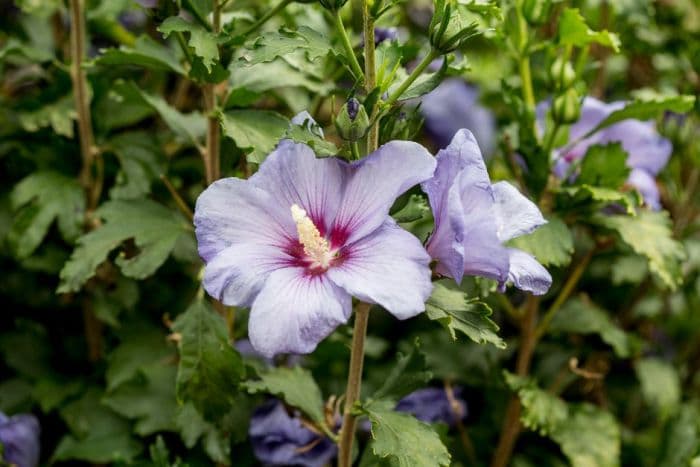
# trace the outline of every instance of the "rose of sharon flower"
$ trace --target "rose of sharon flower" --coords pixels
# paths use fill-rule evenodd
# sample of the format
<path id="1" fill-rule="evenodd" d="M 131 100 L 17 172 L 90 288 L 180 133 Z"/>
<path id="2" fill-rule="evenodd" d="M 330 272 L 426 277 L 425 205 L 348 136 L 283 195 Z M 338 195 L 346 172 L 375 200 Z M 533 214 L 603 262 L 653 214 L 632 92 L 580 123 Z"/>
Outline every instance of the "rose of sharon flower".
<path id="1" fill-rule="evenodd" d="M 478 90 L 459 79 L 453 78 L 444 81 L 436 89 L 422 97 L 421 111 L 425 120 L 424 126 L 429 135 L 440 148 L 446 147 L 458 131 L 463 128 L 469 129 L 473 134 L 486 155 L 492 154 L 495 148 L 495 134 L 496 130 L 495 117 L 490 111 L 478 103 Z"/>
<path id="2" fill-rule="evenodd" d="M 498 281 L 502 289 L 509 280 L 518 288 L 539 295 L 546 293 L 551 284 L 551 275 L 532 256 L 520 250 L 506 247 L 502 244 L 511 239 L 531 232 L 546 222 L 536 205 L 526 198 L 515 188 L 505 181 L 491 184 L 484 161 L 474 136 L 470 131 L 463 129 L 456 134 L 449 146 L 438 153 L 435 176 L 421 185 L 428 196 L 435 220 L 435 228 L 427 243 L 427 249 L 432 258 L 437 261 L 435 272 L 460 282 L 464 274 L 482 276 Z"/>
<path id="3" fill-rule="evenodd" d="M 451 426 L 455 425 L 456 421 L 464 419 L 467 414 L 467 407 L 466 403 L 462 398 L 462 389 L 458 387 L 453 388 L 452 397 L 448 397 L 448 394 L 445 388 L 436 388 L 430 387 L 417 390 L 411 393 L 399 401 L 396 407 L 397 411 L 409 413 L 413 415 L 418 419 L 427 423 L 432 423 L 441 422 Z"/>
<path id="4" fill-rule="evenodd" d="M 383 307 L 400 319 L 406 319 L 424 311 L 424 303 L 431 291 L 429 257 L 418 239 L 398 226 L 387 214 L 396 198 L 411 187 L 431 177 L 435 169 L 435 159 L 418 143 L 399 141 L 387 143 L 362 160 L 350 163 L 334 158 L 317 159 L 308 145 L 283 140 L 261 165 L 259 171 L 249 179 L 225 178 L 210 185 L 197 200 L 194 219 L 199 253 L 206 264 L 203 284 L 208 293 L 227 305 L 251 307 L 248 336 L 256 350 L 268 357 L 281 353 L 308 353 L 340 324 L 346 323 L 351 313 L 351 296 Z"/>
<path id="5" fill-rule="evenodd" d="M 8 417 L 0 411 L 0 444 L 2 448 L 0 451 L 0 460 L 18 467 L 34 467 L 38 465 L 40 453 L 40 442 L 39 438 L 40 428 L 37 418 L 32 415 L 24 414 Z"/>
<path id="6" fill-rule="evenodd" d="M 628 119 L 610 126 L 586 138 L 580 139 L 599 124 L 611 113 L 624 107 L 625 103 L 620 101 L 606 103 L 587 96 L 583 101 L 580 119 L 569 128 L 569 140 L 573 142 L 582 139 L 577 143 L 554 151 L 555 163 L 554 172 L 560 179 L 567 175 L 571 164 L 583 158 L 589 147 L 596 144 L 620 143 L 628 154 L 627 165 L 632 169 L 627 182 L 638 190 L 648 206 L 654 209 L 660 209 L 660 195 L 654 178 L 666 165 L 672 152 L 672 143 L 658 133 L 653 122 L 646 122 L 634 119 Z M 538 106 L 538 118 L 542 128 L 548 104 L 543 103 Z"/>
<path id="7" fill-rule="evenodd" d="M 288 466 L 321 467 L 328 464 L 335 456 L 337 452 L 337 446 L 329 439 L 324 436 L 311 431 L 303 425 L 298 415 L 291 416 L 280 401 L 272 399 L 255 410 L 250 421 L 249 434 L 256 458 L 265 465 L 274 466 Z"/>

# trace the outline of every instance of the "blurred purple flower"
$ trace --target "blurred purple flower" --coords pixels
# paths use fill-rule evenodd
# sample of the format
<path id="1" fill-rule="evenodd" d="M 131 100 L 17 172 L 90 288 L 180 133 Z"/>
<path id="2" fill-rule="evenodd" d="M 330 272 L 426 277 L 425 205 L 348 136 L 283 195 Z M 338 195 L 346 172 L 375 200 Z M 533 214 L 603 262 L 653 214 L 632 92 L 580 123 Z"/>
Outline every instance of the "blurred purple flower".
<path id="1" fill-rule="evenodd" d="M 502 290 L 510 280 L 517 288 L 539 295 L 546 293 L 551 284 L 551 275 L 532 256 L 520 250 L 506 247 L 502 244 L 511 239 L 531 232 L 546 222 L 539 211 L 538 207 L 507 182 L 491 183 L 478 144 L 470 131 L 463 129 L 458 132 L 448 147 L 438 152 L 435 177 L 421 185 L 428 196 L 435 220 L 435 227 L 427 243 L 427 249 L 432 258 L 438 262 L 434 271 L 460 282 L 464 274 L 482 276 L 498 281 Z"/>
<path id="2" fill-rule="evenodd" d="M 8 417 L 0 411 L 0 444 L 2 447 L 0 459 L 10 464 L 19 467 L 34 467 L 38 465 L 40 452 L 40 439 L 39 441 L 40 427 L 37 418 L 32 415 L 24 414 Z"/>
<path id="3" fill-rule="evenodd" d="M 158 6 L 158 0 L 136 0 L 136 2 L 144 8 L 154 8 Z"/>
<path id="4" fill-rule="evenodd" d="M 423 147 L 413 142 L 395 141 L 386 144 L 362 160 L 350 163 L 334 158 L 317 159 L 309 146 L 284 139 L 261 165 L 259 171 L 248 180 L 229 178 L 216 181 L 205 190 L 197 201 L 194 220 L 200 255 L 206 264 L 203 284 L 207 292 L 227 305 L 251 307 L 248 336 L 257 352 L 268 357 L 281 353 L 308 353 L 339 325 L 347 322 L 351 312 L 351 296 L 381 305 L 401 320 L 413 317 L 424 310 L 424 303 L 432 289 L 428 256 L 418 239 L 397 225 L 387 214 L 395 199 L 411 187 L 431 177 L 435 169 L 435 160 Z"/>
<path id="5" fill-rule="evenodd" d="M 643 197 L 647 205 L 653 209 L 660 209 L 659 192 L 654 177 L 664 168 L 670 157 L 672 150 L 672 143 L 658 133 L 653 122 L 645 122 L 633 119 L 628 119 L 610 126 L 586 138 L 580 139 L 603 121 L 609 114 L 624 107 L 625 103 L 620 101 L 605 103 L 591 97 L 586 97 L 583 102 L 581 118 L 569 128 L 569 141 L 578 143 L 554 150 L 554 172 L 557 177 L 564 178 L 569 171 L 571 164 L 582 159 L 589 147 L 595 144 L 604 144 L 618 142 L 628 154 L 627 164 L 632 170 L 627 182 L 636 188 Z M 549 103 L 541 103 L 538 107 L 538 122 L 542 130 L 544 120 Z"/>
<path id="6" fill-rule="evenodd" d="M 399 35 L 397 28 L 392 27 L 390 28 L 375 28 L 374 32 L 375 34 L 375 45 L 379 45 L 382 42 L 387 40 L 392 41 L 390 40 L 398 39 Z"/>
<path id="7" fill-rule="evenodd" d="M 303 425 L 298 414 L 290 415 L 283 404 L 277 400 L 270 400 L 255 410 L 250 421 L 249 434 L 256 458 L 265 465 L 274 466 L 287 466 L 291 465 L 309 467 L 321 467 L 329 463 L 336 456 L 337 448 L 333 442 L 324 436 L 313 432 Z"/>
<path id="8" fill-rule="evenodd" d="M 487 157 L 495 151 L 495 137 L 496 127 L 494 115 L 487 109 L 481 106 L 478 101 L 479 96 L 478 90 L 459 79 L 454 78 L 445 80 L 434 90 L 426 95 L 422 99 L 421 111 L 425 119 L 425 128 L 431 137 L 440 148 L 446 147 L 458 131 L 463 128 L 469 129 L 474 135 Z"/>
<path id="9" fill-rule="evenodd" d="M 447 389 L 443 388 L 431 388 L 418 389 L 399 401 L 396 407 L 397 411 L 409 413 L 413 415 L 420 420 L 429 423 L 442 422 L 452 427 L 457 421 L 465 418 L 467 414 L 467 407 L 466 403 L 462 398 L 462 389 L 458 387 L 453 388 L 453 393 L 452 398 L 448 397 Z"/>
<path id="10" fill-rule="evenodd" d="M 131 9 L 133 10 L 128 10 L 121 13 L 118 18 L 119 22 L 128 30 L 134 32 L 140 32 L 144 27 L 148 21 L 148 17 L 144 11 L 139 9 Z"/>

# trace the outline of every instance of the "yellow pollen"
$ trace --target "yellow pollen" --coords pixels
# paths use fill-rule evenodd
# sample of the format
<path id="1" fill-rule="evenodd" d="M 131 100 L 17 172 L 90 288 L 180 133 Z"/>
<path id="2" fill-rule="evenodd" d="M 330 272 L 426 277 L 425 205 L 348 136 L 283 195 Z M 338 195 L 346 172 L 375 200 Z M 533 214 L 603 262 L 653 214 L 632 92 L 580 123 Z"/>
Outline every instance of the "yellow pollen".
<path id="1" fill-rule="evenodd" d="M 294 203 L 291 207 L 292 217 L 296 225 L 299 239 L 299 242 L 303 245 L 305 254 L 312 259 L 315 265 L 327 269 L 332 258 L 328 241 L 320 235 L 319 231 L 307 214 L 305 210 Z"/>

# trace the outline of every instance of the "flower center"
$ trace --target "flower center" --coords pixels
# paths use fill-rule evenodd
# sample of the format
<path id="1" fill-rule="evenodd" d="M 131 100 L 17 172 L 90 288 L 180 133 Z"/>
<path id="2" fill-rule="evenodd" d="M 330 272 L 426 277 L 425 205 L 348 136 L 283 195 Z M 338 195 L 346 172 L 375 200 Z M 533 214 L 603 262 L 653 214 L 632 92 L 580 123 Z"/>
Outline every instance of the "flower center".
<path id="1" fill-rule="evenodd" d="M 321 236 L 319 231 L 307 214 L 305 210 L 294 203 L 291 207 L 292 217 L 296 225 L 298 234 L 299 241 L 302 245 L 305 253 L 311 261 L 311 266 L 326 269 L 328 268 L 333 257 L 328 240 Z"/>

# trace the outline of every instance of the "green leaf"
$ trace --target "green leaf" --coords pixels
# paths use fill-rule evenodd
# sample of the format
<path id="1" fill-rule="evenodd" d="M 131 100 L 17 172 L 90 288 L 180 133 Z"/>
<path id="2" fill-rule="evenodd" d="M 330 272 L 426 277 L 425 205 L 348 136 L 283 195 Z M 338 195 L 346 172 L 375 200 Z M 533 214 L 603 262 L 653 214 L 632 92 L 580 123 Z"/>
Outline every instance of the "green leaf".
<path id="1" fill-rule="evenodd" d="M 115 182 L 109 193 L 112 199 L 137 199 L 142 198 L 150 192 L 152 182 L 157 179 L 162 170 L 158 163 L 159 147 L 153 136 L 144 132 L 121 133 L 108 141 L 108 147 L 114 152 L 118 159 L 121 167 L 117 174 Z"/>
<path id="2" fill-rule="evenodd" d="M 158 362 L 144 368 L 139 378 L 132 379 L 107 394 L 103 399 L 103 403 L 119 414 L 129 419 L 137 420 L 134 426 L 134 432 L 141 436 L 147 436 L 156 432 L 176 430 L 174 419 L 177 407 L 175 392 L 176 366 L 162 362 Z"/>
<path id="3" fill-rule="evenodd" d="M 248 153 L 246 158 L 250 162 L 260 164 L 275 147 L 279 141 L 283 137 L 290 126 L 289 121 L 281 115 L 275 112 L 264 110 L 246 109 L 244 110 L 231 110 L 219 114 L 220 121 L 224 135 L 234 140 L 237 146 Z"/>
<path id="4" fill-rule="evenodd" d="M 103 221 L 103 225 L 78 239 L 78 245 L 60 273 L 61 282 L 56 292 L 65 293 L 79 290 L 86 281 L 93 276 L 97 267 L 104 262 L 111 251 L 119 247 L 123 242 L 133 239 L 137 252 L 128 258 L 124 253 L 116 258 L 116 263 L 127 277 L 141 279 L 152 275 L 167 258 L 181 236 L 190 234 L 191 228 L 188 222 L 175 212 L 150 200 L 130 201 L 115 200 L 106 202 L 95 212 Z"/>
<path id="5" fill-rule="evenodd" d="M 373 441 L 371 445 L 374 452 L 379 458 L 389 458 L 393 466 L 400 467 L 427 467 L 446 466 L 450 465 L 451 456 L 432 426 L 416 419 L 411 415 L 393 410 L 394 402 L 378 401 L 362 407 L 362 411 L 368 416 L 372 424 L 371 433 Z"/>
<path id="6" fill-rule="evenodd" d="M 566 403 L 551 393 L 539 389 L 533 379 L 521 377 L 504 370 L 505 381 L 509 388 L 518 394 L 522 406 L 521 421 L 525 427 L 531 430 L 536 431 L 543 436 L 549 436 L 554 432 L 561 423 L 565 421 L 568 415 L 568 409 Z"/>
<path id="7" fill-rule="evenodd" d="M 690 466 L 693 458 L 698 452 L 700 445 L 700 428 L 698 425 L 698 411 L 695 405 L 688 403 L 682 406 L 678 412 L 678 414 L 669 420 L 664 431 L 664 437 L 660 453 L 660 460 L 656 467 L 665 467 Z"/>
<path id="8" fill-rule="evenodd" d="M 398 223 L 405 223 L 417 221 L 423 219 L 430 214 L 430 208 L 424 196 L 415 194 L 411 194 L 406 203 L 399 211 L 391 214 L 394 219 Z"/>
<path id="9" fill-rule="evenodd" d="M 48 413 L 57 408 L 66 400 L 82 392 L 83 386 L 82 381 L 76 380 L 61 380 L 50 378 L 45 378 L 38 381 L 31 392 L 32 396 L 37 402 L 44 413 Z"/>
<path id="10" fill-rule="evenodd" d="M 46 104 L 36 110 L 18 113 L 17 117 L 22 128 L 28 132 L 36 132 L 43 128 L 50 127 L 55 133 L 69 138 L 73 138 L 73 126 L 77 116 L 73 94 L 71 93 L 60 98 L 54 102 Z"/>
<path id="11" fill-rule="evenodd" d="M 442 81 L 449 68 L 448 60 L 443 60 L 443 64 L 439 70 L 435 72 L 421 75 L 402 93 L 398 101 L 402 101 L 417 98 L 430 92 L 436 88 Z M 390 96 L 400 85 L 400 82 L 395 81 L 389 91 Z"/>
<path id="12" fill-rule="evenodd" d="M 612 143 L 604 146 L 598 145 L 591 146 L 587 151 L 581 163 L 581 172 L 576 181 L 577 184 L 585 184 L 599 187 L 618 188 L 624 184 L 628 177 L 630 170 L 626 162 L 628 155 L 619 143 Z"/>
<path id="13" fill-rule="evenodd" d="M 442 280 L 434 283 L 434 289 L 426 304 L 426 314 L 429 319 L 440 322 L 449 332 L 453 340 L 457 339 L 456 332 L 462 333 L 477 343 L 490 343 L 499 348 L 505 348 L 506 344 L 497 334 L 499 326 L 488 317 L 493 313 L 486 304 L 478 301 L 467 298 L 466 294 L 452 285 L 451 281 Z"/>
<path id="14" fill-rule="evenodd" d="M 646 358 L 638 361 L 635 367 L 636 373 L 641 385 L 641 390 L 646 402 L 660 413 L 661 417 L 664 418 L 674 413 L 680 404 L 682 398 L 680 377 L 676 368 L 669 363 L 658 358 Z"/>
<path id="15" fill-rule="evenodd" d="M 557 191 L 568 198 L 563 204 L 566 206 L 572 205 L 578 208 L 589 204 L 592 210 L 598 211 L 601 206 L 607 206 L 611 204 L 618 204 L 622 206 L 628 215 L 633 216 L 636 212 L 635 207 L 640 205 L 640 199 L 637 192 L 622 192 L 614 189 L 603 187 L 598 187 L 584 184 L 574 186 L 560 187 Z"/>
<path id="16" fill-rule="evenodd" d="M 156 110 L 168 127 L 181 139 L 190 143 L 195 146 L 198 146 L 206 131 L 206 118 L 201 114 L 197 112 L 192 112 L 188 114 L 184 114 L 169 105 L 162 97 L 149 94 L 144 91 L 139 90 L 140 95 L 146 103 Z"/>
<path id="17" fill-rule="evenodd" d="M 246 49 L 241 58 L 251 65 L 274 60 L 278 57 L 282 57 L 302 50 L 308 59 L 313 61 L 328 54 L 332 48 L 327 37 L 320 33 L 306 26 L 301 26 L 296 31 L 283 28 L 276 32 L 267 32 L 258 37 L 254 42 L 246 44 Z"/>
<path id="18" fill-rule="evenodd" d="M 560 44 L 582 47 L 595 43 L 608 47 L 618 52 L 620 48 L 620 41 L 617 35 L 606 30 L 596 32 L 589 28 L 579 10 L 575 8 L 566 8 L 561 14 L 558 27 L 559 28 L 558 39 Z"/>
<path id="19" fill-rule="evenodd" d="M 279 367 L 261 375 L 261 381 L 246 382 L 245 386 L 250 393 L 266 392 L 282 398 L 288 404 L 299 409 L 308 415 L 315 422 L 324 423 L 323 408 L 324 404 L 321 392 L 309 371 L 299 367 L 287 368 Z"/>
<path id="20" fill-rule="evenodd" d="M 192 48 L 196 56 L 200 58 L 207 72 L 211 72 L 212 68 L 219 59 L 218 40 L 215 34 L 206 30 L 201 26 L 195 23 L 190 23 L 180 16 L 175 16 L 165 19 L 158 29 L 166 38 L 174 32 L 189 33 L 188 45 Z"/>
<path id="21" fill-rule="evenodd" d="M 133 83 L 121 80 L 116 80 L 111 86 L 108 92 L 102 94 L 95 104 L 94 114 L 101 117 L 94 122 L 101 133 L 109 133 L 109 131 L 118 128 L 129 127 L 156 113 L 155 109 L 142 98 L 140 91 Z"/>
<path id="22" fill-rule="evenodd" d="M 620 285 L 625 283 L 638 284 L 644 280 L 649 271 L 646 258 L 635 254 L 629 254 L 631 255 L 618 256 L 614 261 L 611 267 L 612 271 L 612 282 L 616 285 Z"/>
<path id="23" fill-rule="evenodd" d="M 687 95 L 677 95 L 679 96 L 659 97 L 648 100 L 636 100 L 629 103 L 622 109 L 614 111 L 593 129 L 588 134 L 592 134 L 604 128 L 624 120 L 629 119 L 647 120 L 652 119 L 668 111 L 679 113 L 684 113 L 692 110 L 695 100 L 695 96 Z"/>
<path id="24" fill-rule="evenodd" d="M 196 445 L 197 441 L 201 439 L 205 451 L 210 458 L 216 462 L 226 464 L 230 463 L 230 438 L 213 424 L 205 421 L 192 403 L 185 403 L 180 409 L 176 416 L 175 421 L 180 431 L 184 443 L 187 448 L 191 449 Z M 247 424 L 241 419 L 236 421 L 247 428 Z"/>
<path id="25" fill-rule="evenodd" d="M 508 242 L 509 246 L 522 250 L 536 257 L 539 262 L 545 266 L 549 265 L 562 267 L 568 265 L 574 252 L 574 244 L 571 232 L 567 225 L 558 217 L 551 215 L 547 219 L 548 222 L 538 228 L 532 233 L 518 237 Z"/>
<path id="26" fill-rule="evenodd" d="M 216 419 L 226 414 L 232 407 L 238 384 L 245 374 L 245 370 L 241 357 L 234 349 L 229 340 L 226 324 L 221 316 L 216 313 L 207 302 L 197 298 L 184 313 L 179 316 L 173 325 L 173 331 L 180 335 L 179 347 L 180 359 L 177 377 L 177 397 L 182 402 L 190 400 L 207 419 Z"/>
<path id="27" fill-rule="evenodd" d="M 647 259 L 651 272 L 657 276 L 667 287 L 673 290 L 682 282 L 681 262 L 685 259 L 685 252 L 682 244 L 673 239 L 667 212 L 658 212 L 642 211 L 636 216 L 598 216 L 595 222 L 618 233 L 623 242 L 627 244 L 633 250 Z"/>
<path id="28" fill-rule="evenodd" d="M 123 46 L 119 48 L 110 48 L 105 50 L 95 61 L 96 65 L 111 66 L 125 66 L 177 73 L 184 76 L 186 72 L 173 52 L 166 46 L 160 44 L 149 37 L 144 35 L 137 38 L 133 47 Z"/>
<path id="29" fill-rule="evenodd" d="M 107 357 L 108 366 L 106 372 L 107 390 L 111 391 L 135 377 L 139 372 L 148 366 L 173 356 L 174 352 L 168 345 L 166 341 L 166 335 L 160 330 L 153 327 L 134 326 L 123 329 L 120 333 L 121 343 Z"/>
<path id="30" fill-rule="evenodd" d="M 432 378 L 432 374 L 428 369 L 425 355 L 421 352 L 418 340 L 417 339 L 410 351 L 407 355 L 398 354 L 398 362 L 393 366 L 384 383 L 372 396 L 373 399 L 385 399 L 396 401 L 415 390 L 425 386 L 426 383 Z"/>
<path id="31" fill-rule="evenodd" d="M 605 311 L 589 301 L 577 297 L 568 301 L 555 316 L 550 325 L 550 332 L 555 333 L 588 334 L 598 334 L 602 340 L 613 348 L 617 356 L 621 358 L 627 358 L 631 355 L 633 343 L 628 335 L 614 323 Z"/>
<path id="32" fill-rule="evenodd" d="M 10 248 L 18 258 L 26 258 L 32 254 L 44 239 L 51 224 L 56 220 L 60 231 L 64 239 L 69 242 L 73 241 L 80 235 L 85 215 L 85 196 L 82 188 L 76 179 L 67 177 L 56 172 L 35 172 L 24 179 L 15 186 L 11 195 L 11 204 L 16 213 L 12 226 L 7 236 Z"/>
<path id="33" fill-rule="evenodd" d="M 25 379 L 17 378 L 11 378 L 0 382 L 0 411 L 7 413 L 12 413 L 25 412 L 31 410 L 32 404 L 31 398 L 32 394 L 33 384 Z"/>
<path id="34" fill-rule="evenodd" d="M 387 41 L 380 43 L 376 50 L 375 64 L 376 72 L 376 83 L 382 93 L 386 92 L 394 81 L 400 66 L 402 57 L 402 51 L 401 46 L 397 40 Z"/>
<path id="35" fill-rule="evenodd" d="M 129 462 L 140 453 L 142 446 L 131 437 L 129 423 L 107 407 L 101 404 L 102 393 L 97 388 L 91 388 L 82 398 L 67 405 L 60 411 L 61 416 L 69 427 L 72 433 L 63 437 L 52 457 L 54 461 L 81 460 L 93 463 L 107 463 L 120 461 Z"/>

